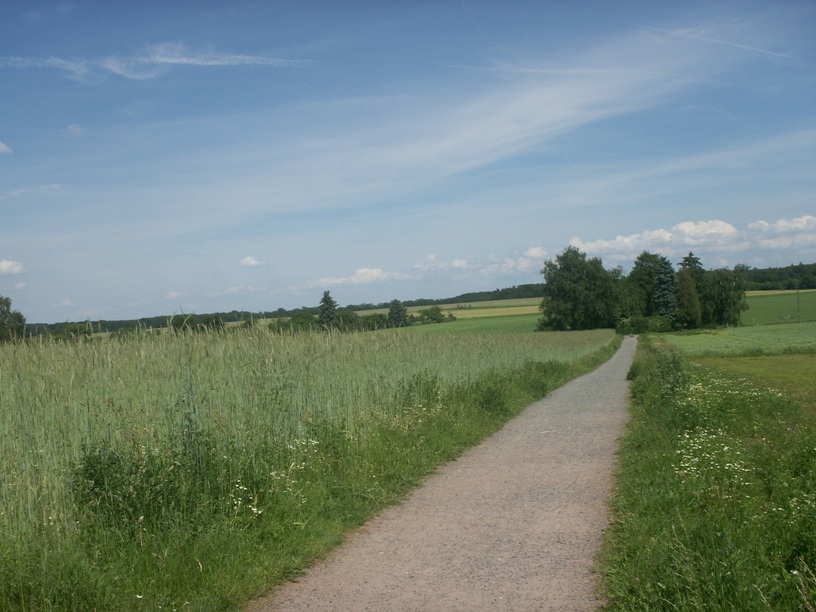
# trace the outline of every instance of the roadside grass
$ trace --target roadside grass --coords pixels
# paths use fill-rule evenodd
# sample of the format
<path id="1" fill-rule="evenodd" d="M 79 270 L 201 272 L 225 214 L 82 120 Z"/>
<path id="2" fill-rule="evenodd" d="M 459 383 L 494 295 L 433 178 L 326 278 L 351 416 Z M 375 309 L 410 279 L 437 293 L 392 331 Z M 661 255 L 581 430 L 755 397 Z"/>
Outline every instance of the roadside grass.
<path id="1" fill-rule="evenodd" d="M 493 432 L 527 404 L 608 359 L 620 342 L 611 330 L 571 333 L 416 334 L 407 329 L 354 334 L 312 333 L 284 336 L 258 326 L 221 333 L 146 334 L 71 343 L 45 341 L 0 345 L 0 610 L 230 610 L 299 572 L 340 542 L 344 533 L 400 499 L 434 469 Z"/>
<path id="2" fill-rule="evenodd" d="M 616 490 L 612 502 L 613 519 L 605 535 L 598 565 L 607 610 L 816 610 L 816 486 L 816 426 L 811 377 L 755 377 L 759 365 L 729 367 L 732 358 L 704 358 L 704 363 L 717 363 L 717 369 L 695 363 L 659 339 L 643 336 L 629 376 L 632 380 L 632 416 L 621 445 Z M 808 355 L 769 357 L 765 365 L 777 365 L 776 359 L 792 359 L 800 369 Z M 767 386 L 771 378 L 784 383 L 785 393 Z M 766 357 L 738 358 L 737 363 Z"/>
<path id="3" fill-rule="evenodd" d="M 798 291 L 773 291 L 749 292 L 746 300 L 750 308 L 741 314 L 742 324 L 747 326 L 812 321 L 816 321 L 816 290 L 804 290 Z"/>

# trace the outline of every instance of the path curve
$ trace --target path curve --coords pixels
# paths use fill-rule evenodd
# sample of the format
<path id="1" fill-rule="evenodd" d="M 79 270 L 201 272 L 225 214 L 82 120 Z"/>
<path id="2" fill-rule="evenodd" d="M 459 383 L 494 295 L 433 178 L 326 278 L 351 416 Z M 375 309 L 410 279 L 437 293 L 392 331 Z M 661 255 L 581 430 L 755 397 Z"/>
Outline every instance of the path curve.
<path id="1" fill-rule="evenodd" d="M 628 415 L 629 388 L 626 376 L 636 348 L 636 340 L 628 336 L 612 359 L 591 373 L 574 380 L 527 408 L 498 432 L 440 469 L 401 504 L 387 509 L 348 537 L 348 541 L 296 581 L 284 584 L 266 598 L 252 601 L 247 612 L 285 611 L 592 610 L 601 603 L 595 597 L 596 580 L 592 568 L 608 518 L 607 500 L 611 492 L 616 452 Z"/>

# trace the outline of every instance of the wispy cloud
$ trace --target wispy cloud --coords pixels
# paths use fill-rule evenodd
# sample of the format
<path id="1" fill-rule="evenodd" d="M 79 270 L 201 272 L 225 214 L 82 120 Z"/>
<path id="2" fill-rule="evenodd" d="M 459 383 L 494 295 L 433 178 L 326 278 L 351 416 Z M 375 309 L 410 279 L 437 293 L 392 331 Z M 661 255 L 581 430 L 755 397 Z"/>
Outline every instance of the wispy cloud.
<path id="1" fill-rule="evenodd" d="M 7 145 L 1 141 L 0 142 L 0 155 L 6 154 L 10 154 L 12 153 L 12 149 Z"/>
<path id="2" fill-rule="evenodd" d="M 803 61 L 801 58 L 788 54 L 739 43 L 716 39 L 705 34 L 706 29 L 699 26 L 694 28 L 681 29 L 677 30 L 666 30 L 658 28 L 649 28 L 655 31 L 665 33 L 674 36 L 683 37 L 695 40 L 749 51 L 792 60 Z"/>
<path id="3" fill-rule="evenodd" d="M 133 80 L 144 80 L 154 78 L 164 73 L 170 68 L 176 66 L 199 67 L 260 66 L 273 67 L 295 67 L 307 65 L 308 60 L 225 53 L 213 50 L 203 51 L 194 51 L 182 44 L 167 42 L 148 46 L 143 53 L 129 56 L 112 56 L 100 59 L 48 57 L 44 58 L 11 56 L 0 58 L 0 68 L 56 68 L 64 71 L 72 78 L 79 80 L 88 80 L 91 76 L 100 72 L 108 72 Z"/>

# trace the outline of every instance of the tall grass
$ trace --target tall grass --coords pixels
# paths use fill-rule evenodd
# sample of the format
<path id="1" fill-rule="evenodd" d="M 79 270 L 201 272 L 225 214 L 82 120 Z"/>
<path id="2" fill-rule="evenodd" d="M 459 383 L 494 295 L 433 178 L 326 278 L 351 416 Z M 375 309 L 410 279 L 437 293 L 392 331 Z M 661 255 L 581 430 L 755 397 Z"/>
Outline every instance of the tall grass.
<path id="1" fill-rule="evenodd" d="M 779 392 L 720 371 L 697 366 L 675 353 L 642 340 L 632 371 L 633 416 L 621 446 L 619 479 L 613 505 L 614 521 L 607 532 L 599 566 L 609 610 L 816 610 L 816 481 L 813 476 L 816 459 L 816 428 L 812 404 L 789 400 Z"/>
<path id="2" fill-rule="evenodd" d="M 397 330 L 382 333 L 277 335 L 259 327 L 226 333 L 146 335 L 109 340 L 57 343 L 46 341 L 0 346 L 0 609 L 229 609 L 298 569 L 339 541 L 342 532 L 400 497 L 432 469 L 499 426 L 521 406 L 577 373 L 576 366 L 613 341 L 611 331 L 570 334 L 420 335 Z"/>

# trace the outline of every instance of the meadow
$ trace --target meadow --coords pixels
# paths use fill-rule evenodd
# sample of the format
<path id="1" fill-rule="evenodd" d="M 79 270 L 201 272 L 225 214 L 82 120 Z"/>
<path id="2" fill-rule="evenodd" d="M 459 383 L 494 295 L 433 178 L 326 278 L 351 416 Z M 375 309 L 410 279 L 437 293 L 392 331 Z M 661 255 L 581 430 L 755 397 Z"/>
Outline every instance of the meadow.
<path id="1" fill-rule="evenodd" d="M 714 333 L 690 333 L 643 337 L 632 370 L 632 418 L 621 444 L 619 472 L 612 506 L 613 516 L 598 563 L 608 610 L 816 610 L 816 417 L 816 388 L 813 375 L 816 356 L 815 325 L 803 323 L 722 330 Z"/>
<path id="2" fill-rule="evenodd" d="M 805 290 L 799 291 L 791 290 L 789 291 L 771 291 L 749 292 L 746 300 L 750 308 L 741 314 L 741 324 L 747 326 L 797 322 L 816 321 L 816 290 Z"/>
<path id="3" fill-rule="evenodd" d="M 294 575 L 341 541 L 343 533 L 367 520 L 383 506 L 395 503 L 439 465 L 490 434 L 525 406 L 571 378 L 598 365 L 614 351 L 618 341 L 611 330 L 575 333 L 533 333 L 528 325 L 492 334 L 486 324 L 479 333 L 442 333 L 458 323 L 435 325 L 436 333 L 417 333 L 418 328 L 349 334 L 327 333 L 277 334 L 262 326 L 207 333 L 133 334 L 67 342 L 41 340 L 0 345 L 0 610 L 66 609 L 133 610 L 180 609 L 236 609 L 249 598 Z"/>
<path id="4" fill-rule="evenodd" d="M 816 352 L 816 321 L 785 325 L 770 325 L 747 327 L 737 327 L 689 332 L 681 334 L 668 334 L 664 337 L 667 342 L 688 354 L 696 356 L 748 355 L 812 353 Z"/>

